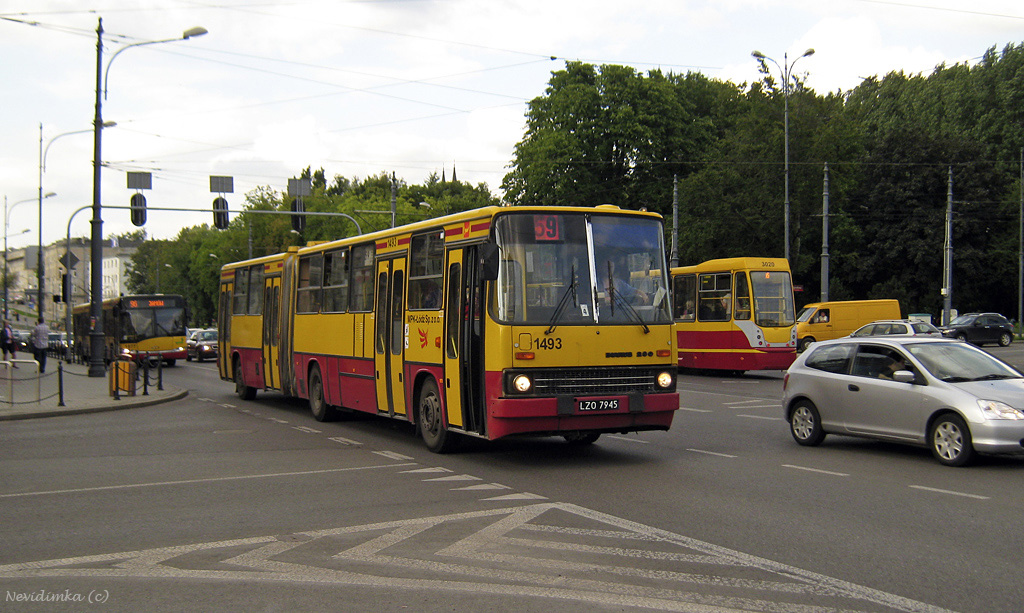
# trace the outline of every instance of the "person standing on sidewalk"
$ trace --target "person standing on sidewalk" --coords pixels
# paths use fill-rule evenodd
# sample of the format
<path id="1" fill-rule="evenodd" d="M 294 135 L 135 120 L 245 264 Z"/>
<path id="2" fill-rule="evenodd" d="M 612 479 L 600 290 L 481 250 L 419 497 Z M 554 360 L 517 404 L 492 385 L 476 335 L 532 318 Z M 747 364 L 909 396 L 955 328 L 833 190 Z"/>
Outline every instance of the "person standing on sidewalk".
<path id="1" fill-rule="evenodd" d="M 47 353 L 49 340 L 49 331 L 43 318 L 40 318 L 31 335 L 31 340 L 33 347 L 36 361 L 39 363 L 39 373 L 45 373 Z"/>
<path id="2" fill-rule="evenodd" d="M 4 361 L 16 359 L 15 348 L 15 338 L 9 320 L 5 320 L 2 331 L 0 334 L 0 347 L 2 347 L 3 357 Z"/>

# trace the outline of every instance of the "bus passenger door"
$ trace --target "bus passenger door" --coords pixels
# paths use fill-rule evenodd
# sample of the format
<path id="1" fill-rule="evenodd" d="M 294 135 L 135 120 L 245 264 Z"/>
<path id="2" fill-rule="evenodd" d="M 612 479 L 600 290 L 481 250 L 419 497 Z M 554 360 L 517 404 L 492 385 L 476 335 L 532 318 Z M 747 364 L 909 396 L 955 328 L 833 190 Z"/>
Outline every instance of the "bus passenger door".
<path id="1" fill-rule="evenodd" d="M 222 283 L 220 287 L 220 294 L 218 318 L 218 366 L 220 377 L 225 380 L 231 377 L 229 364 L 231 353 L 231 334 L 233 283 Z"/>
<path id="2" fill-rule="evenodd" d="M 375 374 L 379 412 L 387 412 L 392 416 L 406 414 L 406 399 L 403 374 L 404 352 L 407 335 L 404 313 L 405 258 L 377 262 L 377 279 L 375 317 Z"/>
<path id="3" fill-rule="evenodd" d="M 263 358 L 265 387 L 273 389 L 281 389 L 280 374 L 280 312 L 281 276 L 265 277 L 264 303 L 263 308 Z"/>
<path id="4" fill-rule="evenodd" d="M 482 305 L 478 304 L 481 294 L 476 288 L 479 281 L 476 263 L 477 246 L 449 250 L 446 272 L 446 281 L 444 347 L 444 391 L 449 424 L 462 426 L 467 432 L 486 433 L 482 396 L 483 384 L 483 359 L 479 326 L 482 322 L 478 318 Z"/>

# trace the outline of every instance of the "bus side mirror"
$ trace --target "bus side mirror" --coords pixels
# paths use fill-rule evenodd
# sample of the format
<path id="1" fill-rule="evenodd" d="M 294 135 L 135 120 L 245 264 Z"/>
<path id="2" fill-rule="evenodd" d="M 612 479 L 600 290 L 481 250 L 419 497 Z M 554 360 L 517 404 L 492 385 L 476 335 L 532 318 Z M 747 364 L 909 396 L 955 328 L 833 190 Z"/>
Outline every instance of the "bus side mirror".
<path id="1" fill-rule="evenodd" d="M 481 269 L 481 275 L 484 280 L 498 280 L 499 249 L 495 243 L 485 243 L 480 247 L 479 258 Z"/>

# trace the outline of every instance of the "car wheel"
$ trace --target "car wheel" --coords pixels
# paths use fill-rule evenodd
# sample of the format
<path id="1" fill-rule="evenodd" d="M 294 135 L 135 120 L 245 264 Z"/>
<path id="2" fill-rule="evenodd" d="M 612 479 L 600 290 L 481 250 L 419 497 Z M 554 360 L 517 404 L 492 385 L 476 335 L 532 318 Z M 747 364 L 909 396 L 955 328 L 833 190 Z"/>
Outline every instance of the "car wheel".
<path id="1" fill-rule="evenodd" d="M 998 341 L 1000 346 L 1004 347 L 1009 346 L 1012 342 L 1012 335 L 1008 332 L 1003 332 L 1000 336 Z"/>
<path id="2" fill-rule="evenodd" d="M 187 354 L 186 357 L 186 361 L 189 361 L 189 363 L 192 359 L 191 354 Z"/>
<path id="3" fill-rule="evenodd" d="M 600 433 L 575 431 L 574 432 L 566 433 L 563 437 L 570 445 L 577 446 L 586 446 L 594 443 L 600 438 Z"/>
<path id="4" fill-rule="evenodd" d="M 311 370 L 309 378 L 309 401 L 310 409 L 315 419 L 320 422 L 333 421 L 335 414 L 334 409 L 326 403 L 322 378 L 319 367 L 314 365 Z"/>
<path id="5" fill-rule="evenodd" d="M 448 431 L 444 424 L 443 413 L 437 386 L 433 379 L 427 379 L 421 387 L 417 400 L 417 412 L 418 424 L 421 436 L 429 450 L 436 453 L 447 453 L 453 450 L 456 444 L 456 435 Z"/>
<path id="6" fill-rule="evenodd" d="M 956 334 L 955 337 L 956 339 L 963 342 L 967 342 L 968 338 L 967 338 L 966 334 L 961 332 L 961 333 Z"/>
<path id="7" fill-rule="evenodd" d="M 929 443 L 933 456 L 941 463 L 948 466 L 964 466 L 971 462 L 975 455 L 969 430 L 964 420 L 959 415 L 948 413 L 937 418 L 930 429 L 929 438 Z"/>
<path id="8" fill-rule="evenodd" d="M 789 421 L 791 434 L 798 444 L 806 446 L 817 446 L 822 442 L 826 434 L 822 427 L 819 413 L 815 405 L 808 400 L 800 400 L 794 406 L 790 413 Z"/>
<path id="9" fill-rule="evenodd" d="M 245 384 L 243 378 L 240 360 L 236 358 L 233 362 L 233 368 L 236 394 L 243 400 L 249 401 L 254 399 L 256 395 L 256 389 Z"/>
<path id="10" fill-rule="evenodd" d="M 805 337 L 799 341 L 799 348 L 801 352 L 807 350 L 816 340 L 812 337 Z"/>

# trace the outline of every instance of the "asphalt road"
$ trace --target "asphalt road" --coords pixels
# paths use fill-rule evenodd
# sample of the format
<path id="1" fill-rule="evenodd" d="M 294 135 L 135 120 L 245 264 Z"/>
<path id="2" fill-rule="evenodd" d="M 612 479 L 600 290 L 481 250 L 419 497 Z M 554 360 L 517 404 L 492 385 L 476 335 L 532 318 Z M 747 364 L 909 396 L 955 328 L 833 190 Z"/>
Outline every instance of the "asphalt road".
<path id="1" fill-rule="evenodd" d="M 1018 611 L 1024 598 L 1019 560 L 1024 538 L 1019 519 L 1024 511 L 1024 458 L 986 458 L 970 469 L 943 468 L 925 450 L 831 435 L 817 449 L 796 446 L 780 416 L 781 372 L 735 377 L 682 376 L 679 385 L 682 407 L 670 432 L 606 436 L 590 447 L 576 448 L 554 438 L 468 442 L 456 455 L 431 455 L 407 425 L 372 416 L 325 424 L 313 420 L 304 404 L 261 392 L 253 402 L 241 402 L 208 362 L 183 364 L 164 373 L 171 383 L 190 388 L 190 397 L 172 404 L 119 412 L 4 423 L 0 432 L 0 582 L 5 610 L 420 610 L 424 611 L 683 610 Z M 991 352 L 1024 368 L 1024 343 Z"/>

